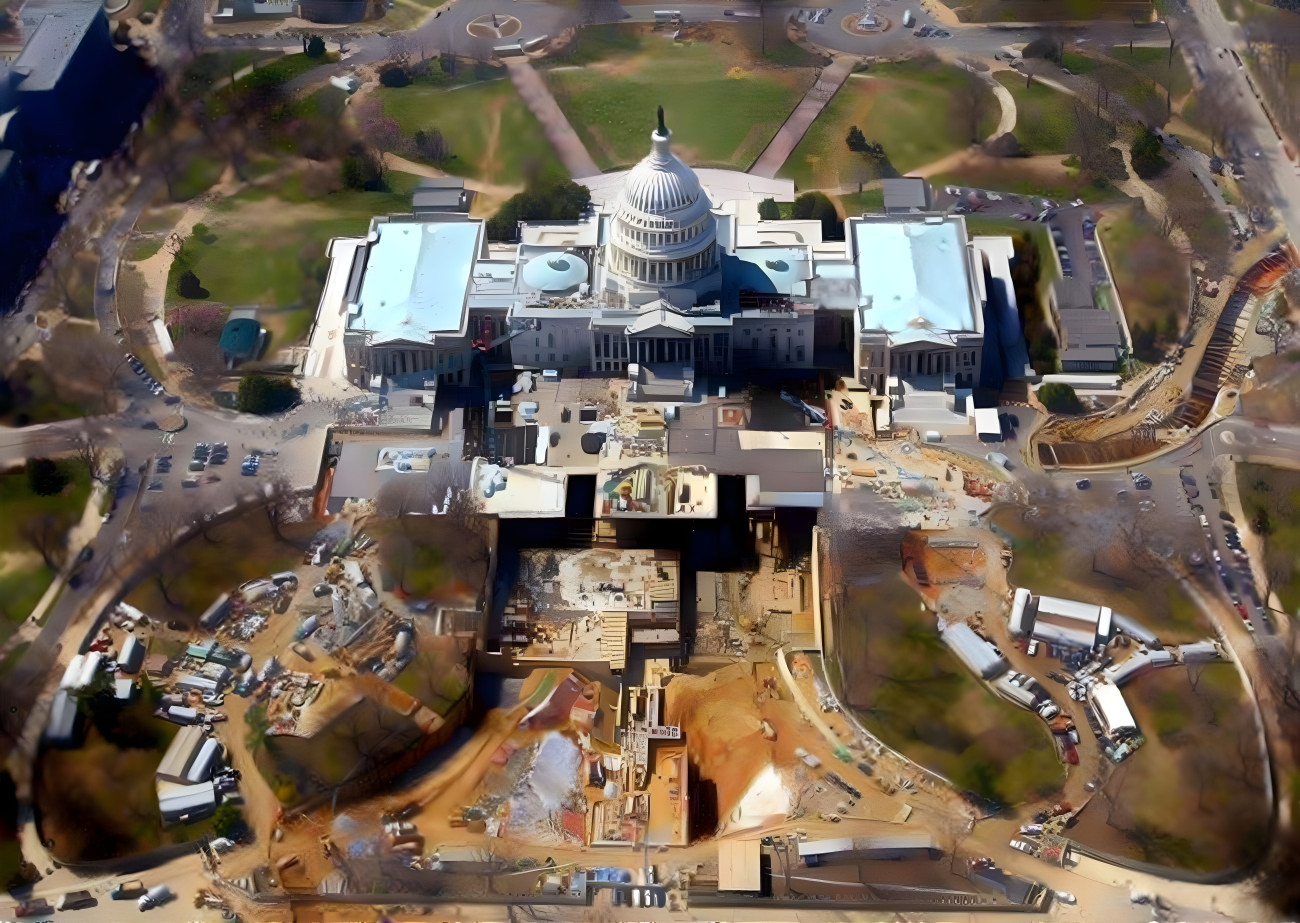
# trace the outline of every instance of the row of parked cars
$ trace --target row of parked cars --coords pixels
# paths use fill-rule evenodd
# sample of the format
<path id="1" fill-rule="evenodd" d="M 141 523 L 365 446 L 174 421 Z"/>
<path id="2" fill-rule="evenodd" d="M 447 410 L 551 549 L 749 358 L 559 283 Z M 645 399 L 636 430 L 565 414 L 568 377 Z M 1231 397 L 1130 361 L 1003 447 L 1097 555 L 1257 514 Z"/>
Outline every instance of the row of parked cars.
<path id="1" fill-rule="evenodd" d="M 61 894 L 52 908 L 44 897 L 24 901 L 13 907 L 13 916 L 18 917 L 30 917 L 47 915 L 54 911 L 74 911 L 98 906 L 98 900 L 89 890 L 76 890 Z M 141 880 L 132 880 L 116 884 L 108 894 L 111 900 L 135 900 L 140 912 L 162 905 L 173 899 L 174 895 L 167 885 L 157 885 L 148 889 Z"/>
<path id="2" fill-rule="evenodd" d="M 157 381 L 138 358 L 128 352 L 125 357 L 128 365 L 155 397 L 162 394 L 165 390 L 162 384 Z"/>

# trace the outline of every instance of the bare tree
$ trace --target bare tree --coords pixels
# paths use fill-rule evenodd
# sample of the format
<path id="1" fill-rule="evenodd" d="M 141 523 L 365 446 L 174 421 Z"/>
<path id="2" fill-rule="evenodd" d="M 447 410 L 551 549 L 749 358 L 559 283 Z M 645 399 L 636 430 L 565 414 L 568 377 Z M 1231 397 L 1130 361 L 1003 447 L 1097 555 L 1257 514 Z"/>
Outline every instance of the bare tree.
<path id="1" fill-rule="evenodd" d="M 89 398 L 91 406 L 101 413 L 111 413 L 116 407 L 118 386 L 127 358 L 115 339 L 106 333 L 91 330 L 83 325 L 63 324 L 42 347 L 42 362 L 54 378 L 65 377 L 70 369 L 76 369 L 75 382 Z"/>
<path id="2" fill-rule="evenodd" d="M 93 304 L 93 294 L 87 283 L 93 276 L 93 265 L 86 258 L 93 250 L 91 237 L 83 227 L 73 221 L 68 221 L 50 251 L 46 266 L 45 278 L 61 304 L 69 313 L 81 316 L 89 314 Z"/>
<path id="3" fill-rule="evenodd" d="M 42 514 L 26 518 L 19 524 L 19 532 L 24 541 L 39 553 L 46 567 L 57 572 L 63 565 L 66 555 L 65 541 L 66 529 L 60 518 L 53 514 Z"/>
<path id="4" fill-rule="evenodd" d="M 106 486 L 112 481 L 113 473 L 111 468 L 106 463 L 106 453 L 98 438 L 90 430 L 84 430 L 76 435 L 73 439 L 73 451 L 79 463 L 84 467 L 91 479 Z"/>

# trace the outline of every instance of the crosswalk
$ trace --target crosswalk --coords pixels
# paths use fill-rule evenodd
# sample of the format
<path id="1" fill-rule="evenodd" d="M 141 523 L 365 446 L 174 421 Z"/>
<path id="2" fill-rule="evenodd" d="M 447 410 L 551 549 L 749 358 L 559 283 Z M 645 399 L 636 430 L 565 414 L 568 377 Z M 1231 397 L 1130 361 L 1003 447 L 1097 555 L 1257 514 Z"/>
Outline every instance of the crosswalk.
<path id="1" fill-rule="evenodd" d="M 161 442 L 165 445 L 171 445 L 175 440 L 175 432 L 164 432 L 161 437 Z"/>

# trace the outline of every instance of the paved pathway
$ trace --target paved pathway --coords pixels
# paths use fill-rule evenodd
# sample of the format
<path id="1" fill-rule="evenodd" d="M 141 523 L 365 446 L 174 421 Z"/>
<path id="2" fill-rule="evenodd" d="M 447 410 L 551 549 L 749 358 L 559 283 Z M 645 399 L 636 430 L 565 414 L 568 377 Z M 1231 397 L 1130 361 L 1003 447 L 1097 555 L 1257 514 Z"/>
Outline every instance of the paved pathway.
<path id="1" fill-rule="evenodd" d="M 817 116 L 842 85 L 858 61 L 851 56 L 840 56 L 822 70 L 819 77 L 784 123 L 752 166 L 747 172 L 767 178 L 774 178 Z"/>
<path id="2" fill-rule="evenodd" d="M 544 80 L 527 59 L 512 58 L 506 60 L 509 75 L 520 97 L 544 128 L 547 138 L 558 157 L 574 179 L 597 175 L 601 172 L 555 100 Z"/>

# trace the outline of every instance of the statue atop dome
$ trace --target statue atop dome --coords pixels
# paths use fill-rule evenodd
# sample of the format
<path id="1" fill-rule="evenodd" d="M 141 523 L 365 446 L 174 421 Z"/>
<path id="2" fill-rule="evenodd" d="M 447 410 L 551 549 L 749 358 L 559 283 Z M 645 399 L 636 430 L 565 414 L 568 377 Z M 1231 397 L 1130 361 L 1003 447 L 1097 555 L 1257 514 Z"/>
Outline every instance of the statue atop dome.
<path id="1" fill-rule="evenodd" d="M 668 131 L 665 126 L 664 113 L 664 109 L 662 105 L 659 105 L 657 110 L 658 120 L 657 133 L 662 136 L 668 136 Z"/>

